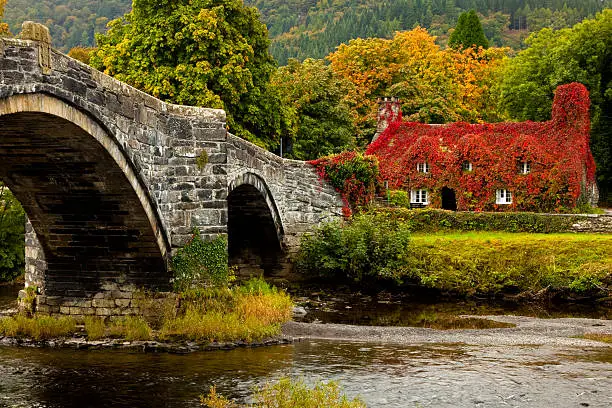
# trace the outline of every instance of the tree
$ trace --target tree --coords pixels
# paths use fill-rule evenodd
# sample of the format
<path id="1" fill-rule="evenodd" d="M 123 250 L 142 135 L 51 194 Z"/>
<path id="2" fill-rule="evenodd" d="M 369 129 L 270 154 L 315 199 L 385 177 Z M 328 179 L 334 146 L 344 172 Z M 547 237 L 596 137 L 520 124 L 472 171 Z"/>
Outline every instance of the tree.
<path id="1" fill-rule="evenodd" d="M 546 28 L 537 33 L 532 34 L 526 41 L 528 48 L 518 54 L 507 67 L 501 87 L 503 108 L 512 117 L 519 120 L 546 120 L 550 118 L 554 89 L 559 85 L 572 82 L 582 82 L 589 91 L 591 99 L 591 147 L 597 166 L 601 197 L 605 200 L 612 201 L 609 196 L 612 192 L 612 114 L 612 36 L 612 9 L 607 9 L 598 14 L 594 19 L 585 20 L 572 28 L 556 31 Z"/>
<path id="2" fill-rule="evenodd" d="M 304 160 L 311 160 L 334 153 L 353 148 L 355 143 L 355 131 L 351 109 L 349 105 L 344 99 L 346 95 L 354 91 L 354 87 L 352 83 L 336 74 L 323 60 L 308 59 L 301 63 L 294 59 L 290 59 L 287 66 L 279 68 L 273 78 L 272 82 L 282 96 L 283 108 L 291 111 L 286 115 L 291 122 L 287 136 L 291 140 L 292 148 L 287 156 L 292 158 Z"/>
<path id="3" fill-rule="evenodd" d="M 0 282 L 12 280 L 23 272 L 24 258 L 24 237 L 25 217 L 24 212 L 20 204 L 6 186 L 0 181 Z"/>
<path id="4" fill-rule="evenodd" d="M 8 24 L 2 22 L 2 18 L 4 14 L 4 8 L 6 4 L 7 0 L 0 0 L 0 36 L 10 35 Z"/>
<path id="5" fill-rule="evenodd" d="M 361 138 L 369 141 L 374 133 L 378 108 L 376 98 L 382 96 L 398 96 L 403 100 L 402 110 L 407 120 L 431 123 L 444 123 L 456 121 L 477 122 L 503 120 L 497 111 L 497 93 L 494 88 L 497 81 L 497 73 L 505 58 L 506 50 L 497 48 L 486 49 L 441 50 L 427 30 L 419 27 L 409 31 L 396 33 L 391 40 L 376 38 L 352 40 L 348 45 L 341 45 L 336 52 L 328 56 L 334 71 L 354 84 L 356 89 L 355 93 L 346 96 L 353 99 L 358 117 L 357 124 Z"/>
<path id="6" fill-rule="evenodd" d="M 488 48 L 489 45 L 481 24 L 475 10 L 470 10 L 469 12 L 465 12 L 460 15 L 455 29 L 450 36 L 448 44 L 450 48 L 459 48 L 463 49 L 471 47 L 479 48 L 478 47 Z"/>
<path id="7" fill-rule="evenodd" d="M 228 112 L 228 129 L 237 135 L 267 148 L 272 148 L 277 144 L 282 125 L 280 103 L 280 98 L 268 84 L 276 65 L 268 50 L 269 43 L 266 26 L 259 20 L 259 12 L 253 7 L 246 7 L 241 0 L 181 0 L 175 1 L 133 0 L 133 11 L 109 23 L 108 34 L 98 34 L 96 38 L 98 50 L 91 55 L 91 65 L 162 100 L 174 103 L 224 109 Z"/>

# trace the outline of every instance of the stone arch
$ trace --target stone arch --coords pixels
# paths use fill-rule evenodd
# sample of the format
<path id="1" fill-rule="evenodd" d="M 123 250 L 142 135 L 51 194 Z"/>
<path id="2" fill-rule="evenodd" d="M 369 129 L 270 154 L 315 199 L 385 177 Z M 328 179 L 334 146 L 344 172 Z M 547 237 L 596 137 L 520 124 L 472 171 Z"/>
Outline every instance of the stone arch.
<path id="1" fill-rule="evenodd" d="M 239 273 L 246 275 L 275 273 L 279 268 L 280 261 L 283 250 L 284 231 L 279 212 L 273 197 L 266 183 L 262 177 L 252 172 L 245 172 L 233 179 L 228 185 L 228 237 L 230 264 L 238 266 Z"/>
<path id="2" fill-rule="evenodd" d="M 284 229 L 281 216 L 275 201 L 263 177 L 251 171 L 248 171 L 240 174 L 231 180 L 228 186 L 228 195 L 238 187 L 245 185 L 249 185 L 255 188 L 262 196 L 268 206 L 268 208 L 273 219 L 279 242 L 281 244 L 283 243 L 284 233 Z"/>
<path id="3" fill-rule="evenodd" d="M 168 285 L 167 257 L 170 253 L 168 240 L 156 208 L 148 192 L 119 143 L 105 127 L 90 116 L 61 100 L 47 94 L 34 93 L 14 95 L 0 100 L 0 174 L 23 204 L 38 235 L 46 257 L 48 271 L 54 278 L 45 282 L 47 292 L 82 296 L 98 292 L 103 281 L 121 281 L 149 287 Z M 71 287 L 70 282 L 77 275 L 77 284 Z"/>

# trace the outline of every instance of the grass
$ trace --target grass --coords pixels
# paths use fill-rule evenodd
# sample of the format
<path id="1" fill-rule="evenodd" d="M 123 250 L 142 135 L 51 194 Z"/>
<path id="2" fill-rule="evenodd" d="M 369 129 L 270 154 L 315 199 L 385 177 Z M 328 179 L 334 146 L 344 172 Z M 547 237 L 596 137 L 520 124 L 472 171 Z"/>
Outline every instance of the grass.
<path id="1" fill-rule="evenodd" d="M 612 334 L 596 333 L 587 333 L 582 336 L 582 337 L 586 339 L 608 343 L 612 343 Z"/>
<path id="2" fill-rule="evenodd" d="M 206 289 L 196 290 L 184 293 L 181 310 L 175 318 L 165 320 L 160 330 L 160 337 L 164 339 L 179 339 L 221 341 L 243 340 L 248 341 L 258 340 L 280 334 L 280 324 L 291 319 L 293 305 L 290 298 L 287 294 L 269 286 L 261 279 L 248 281 L 244 286 L 235 287 L 231 289 Z"/>
<path id="3" fill-rule="evenodd" d="M 104 337 L 106 332 L 106 326 L 103 319 L 98 317 L 88 316 L 84 318 L 85 332 L 86 330 L 88 340 L 92 341 L 100 339 Z"/>
<path id="4" fill-rule="evenodd" d="M 210 390 L 209 395 L 200 397 L 202 405 L 208 408 L 292 408 L 296 407 L 305 408 L 362 408 L 366 407 L 365 403 L 357 398 L 350 400 L 342 394 L 339 385 L 333 381 L 326 383 L 320 382 L 312 387 L 308 387 L 301 381 L 292 380 L 288 378 L 283 378 L 275 383 L 269 383 L 256 390 L 253 396 L 253 403 L 248 405 L 239 405 L 218 394 L 214 386 Z"/>
<path id="5" fill-rule="evenodd" d="M 21 336 L 35 339 L 36 340 L 42 340 L 70 335 L 76 330 L 76 322 L 73 318 L 69 317 L 36 316 L 32 318 L 21 315 L 11 316 L 13 317 L 0 318 L 0 335 L 14 337 Z"/>
<path id="6" fill-rule="evenodd" d="M 281 324 L 291 319 L 293 304 L 288 294 L 270 286 L 262 279 L 251 279 L 242 285 L 231 288 L 212 288 L 191 290 L 178 294 L 178 298 L 160 298 L 154 294 L 140 294 L 140 305 L 144 312 L 142 316 L 128 316 L 105 323 L 102 318 L 90 316 L 84 318 L 84 327 L 88 340 L 98 340 L 104 338 L 118 338 L 130 341 L 145 341 L 153 339 L 168 340 L 187 340 L 228 342 L 243 340 L 248 342 L 279 335 Z M 67 317 L 36 316 L 31 318 L 21 315 L 12 317 L 0 319 L 0 335 L 32 337 L 38 340 L 73 335 L 76 329 L 75 319 Z"/>
<path id="7" fill-rule="evenodd" d="M 607 291 L 604 282 L 612 277 L 612 234 L 543 234 L 488 232 L 456 233 L 414 234 L 411 239 L 410 248 L 404 258 L 405 274 L 427 287 L 468 295 L 481 294 L 493 294 L 506 291 L 523 292 L 537 292 L 545 289 L 560 290 L 579 295 L 587 295 L 592 292 Z"/>

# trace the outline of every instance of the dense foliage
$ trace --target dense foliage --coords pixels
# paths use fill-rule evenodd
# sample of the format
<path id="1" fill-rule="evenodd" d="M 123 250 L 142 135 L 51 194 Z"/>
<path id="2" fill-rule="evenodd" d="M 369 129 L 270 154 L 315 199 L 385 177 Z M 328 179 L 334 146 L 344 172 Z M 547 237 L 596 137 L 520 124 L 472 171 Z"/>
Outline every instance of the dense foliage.
<path id="1" fill-rule="evenodd" d="M 6 186 L 0 182 L 0 282 L 5 281 L 9 281 L 23 273 L 24 259 L 24 241 L 25 216 L 24 211 L 20 204 Z"/>
<path id="2" fill-rule="evenodd" d="M 29 20 L 45 24 L 50 29 L 54 46 L 65 52 L 71 48 L 79 45 L 84 46 L 92 46 L 94 42 L 94 33 L 104 32 L 109 21 L 129 11 L 131 4 L 131 0 L 40 0 L 35 1 L 27 0 L 8 0 L 6 8 L 6 19 L 13 33 L 18 33 L 23 22 Z"/>
<path id="3" fill-rule="evenodd" d="M 497 48 L 456 50 L 450 49 L 442 50 L 435 42 L 435 38 L 422 28 L 418 27 L 410 31 L 396 33 L 392 39 L 372 38 L 354 40 L 342 45 L 333 53 L 328 56 L 332 68 L 339 76 L 352 82 L 355 86 L 355 94 L 346 96 L 354 103 L 360 140 L 369 142 L 373 136 L 378 109 L 377 97 L 393 95 L 400 97 L 403 102 L 402 109 L 405 119 L 430 123 L 444 123 L 456 121 L 478 122 L 499 120 L 496 109 L 498 93 L 493 89 L 498 80 L 497 74 L 504 61 L 507 50 Z"/>
<path id="4" fill-rule="evenodd" d="M 330 183 L 341 195 L 345 204 L 344 213 L 346 216 L 350 216 L 353 209 L 367 204 L 373 199 L 380 188 L 378 180 L 379 173 L 378 162 L 376 158 L 372 156 L 365 156 L 352 150 L 335 155 L 331 155 L 309 162 L 314 165 L 320 178 Z"/>
<path id="5" fill-rule="evenodd" d="M 283 149 L 286 157 L 304 160 L 308 160 L 339 152 L 355 145 L 355 132 L 353 121 L 352 108 L 345 99 L 346 95 L 353 92 L 353 84 L 346 79 L 339 76 L 322 60 L 308 59 L 301 63 L 296 60 L 289 60 L 288 65 L 278 69 L 272 80 L 273 85 L 279 90 L 285 115 L 291 124 L 285 137 L 289 148 Z"/>
<path id="6" fill-rule="evenodd" d="M 492 212 L 461 212 L 427 208 L 423 209 L 411 209 L 401 208 L 378 208 L 370 210 L 370 213 L 380 217 L 392 219 L 405 225 L 412 232 L 421 232 L 426 233 L 447 232 L 486 231 L 540 233 L 560 233 L 570 231 L 572 225 L 580 221 L 580 217 L 571 215 L 563 216 L 525 212 L 512 212 L 508 213 Z"/>
<path id="7" fill-rule="evenodd" d="M 110 23 L 108 34 L 96 36 L 98 49 L 92 56 L 90 62 L 94 67 L 163 100 L 174 103 L 226 109 L 228 128 L 232 133 L 270 149 L 277 145 L 282 123 L 280 115 L 280 98 L 269 85 L 269 79 L 277 66 L 268 51 L 269 43 L 266 27 L 259 20 L 259 14 L 255 8 L 245 6 L 241 0 L 189 0 L 171 1 L 134 0 L 132 12 Z"/>
<path id="8" fill-rule="evenodd" d="M 480 15 L 485 34 L 495 46 L 522 47 L 522 41 L 529 33 L 548 27 L 557 29 L 571 26 L 607 7 L 612 7 L 612 0 L 549 0 L 544 3 L 539 0 L 513 0 L 509 1 L 489 0 L 329 0 L 320 1 L 249 0 L 247 2 L 258 7 L 269 29 L 272 40 L 272 53 L 282 66 L 291 58 L 322 58 L 340 44 L 356 38 L 381 37 L 390 38 L 395 31 L 409 30 L 418 25 L 426 28 L 444 44 L 450 30 L 456 25 L 460 13 L 474 8 Z"/>
<path id="9" fill-rule="evenodd" d="M 324 224 L 312 233 L 303 236 L 297 260 L 297 268 L 307 275 L 341 281 L 347 280 L 357 282 L 382 279 L 397 280 L 402 272 L 402 256 L 407 252 L 409 241 L 409 232 L 406 225 L 395 220 L 381 217 L 375 217 L 365 214 L 353 216 L 347 223 L 336 222 Z"/>
<path id="10" fill-rule="evenodd" d="M 381 178 L 393 189 L 413 190 L 422 189 L 428 190 L 430 206 L 438 208 L 442 205 L 442 189 L 447 188 L 455 190 L 458 210 L 486 211 L 490 210 L 513 211 L 561 212 L 574 207 L 592 191 L 595 175 L 595 167 L 589 147 L 589 99 L 587 89 L 581 84 L 574 83 L 558 87 L 556 94 L 551 121 L 538 123 L 532 122 L 473 125 L 458 123 L 441 126 L 432 126 L 411 122 L 394 122 L 365 152 L 379 158 Z M 496 204 L 496 190 L 510 190 L 513 196 L 510 204 Z M 428 163 L 428 171 L 419 170 L 418 164 Z M 526 162 L 531 169 L 525 173 L 520 168 Z M 465 170 L 464 163 L 471 163 L 470 170 Z"/>
<path id="11" fill-rule="evenodd" d="M 172 266 L 174 273 L 174 288 L 179 291 L 188 289 L 192 287 L 215 286 L 225 286 L 231 281 L 231 276 L 228 265 L 227 238 L 220 236 L 212 240 L 208 241 L 203 240 L 200 235 L 199 230 L 195 229 L 191 240 L 183 247 L 178 250 L 172 260 Z"/>
<path id="12" fill-rule="evenodd" d="M 489 44 L 487 39 L 483 31 L 479 18 L 474 10 L 470 10 L 469 12 L 465 12 L 460 15 L 456 26 L 449 38 L 448 45 L 453 48 L 461 48 L 463 49 L 471 47 L 477 48 L 479 47 L 488 48 Z"/>
<path id="13" fill-rule="evenodd" d="M 591 147 L 598 169 L 598 178 L 603 197 L 612 195 L 612 8 L 597 14 L 596 19 L 586 20 L 570 29 L 555 31 L 544 29 L 527 40 L 528 48 L 520 53 L 512 60 L 503 76 L 502 88 L 503 107 L 511 117 L 520 120 L 544 120 L 549 117 L 552 107 L 554 89 L 559 85 L 574 81 L 583 83 L 589 90 L 592 102 L 591 113 L 592 126 L 591 139 Z"/>

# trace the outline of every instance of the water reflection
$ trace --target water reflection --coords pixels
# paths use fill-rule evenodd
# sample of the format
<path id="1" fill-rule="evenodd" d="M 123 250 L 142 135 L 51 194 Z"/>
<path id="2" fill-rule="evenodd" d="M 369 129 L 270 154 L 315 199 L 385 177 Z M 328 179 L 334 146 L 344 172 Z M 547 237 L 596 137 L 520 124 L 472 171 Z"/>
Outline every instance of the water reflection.
<path id="1" fill-rule="evenodd" d="M 158 406 L 179 407 L 198 406 L 198 395 L 204 392 L 214 383 L 224 395 L 244 400 L 254 386 L 286 375 L 303 378 L 310 384 L 318 380 L 336 379 L 350 396 L 360 395 L 371 407 L 427 407 L 486 406 L 573 407 L 582 405 L 612 406 L 612 349 L 584 350 L 546 346 L 489 347 L 448 344 L 417 346 L 394 346 L 378 344 L 324 341 L 306 341 L 289 346 L 197 353 L 188 355 L 146 354 L 100 351 L 79 351 L 0 348 L 0 406 L 79 407 L 154 407 Z"/>

